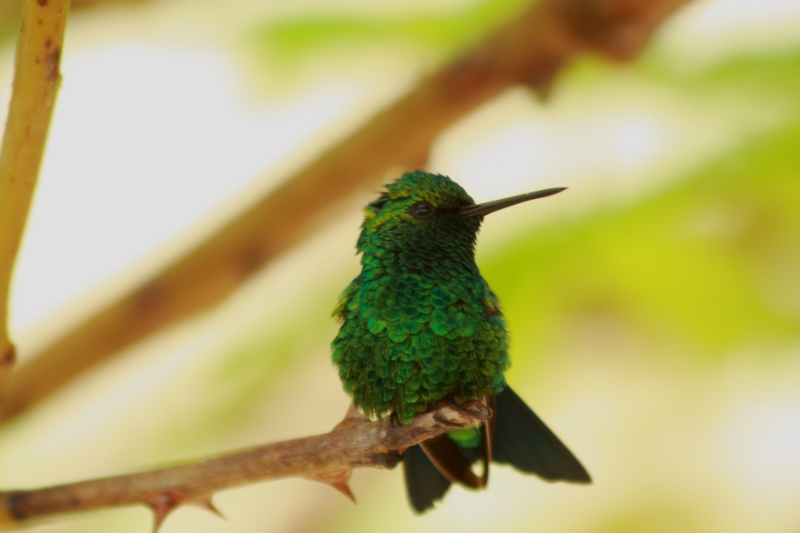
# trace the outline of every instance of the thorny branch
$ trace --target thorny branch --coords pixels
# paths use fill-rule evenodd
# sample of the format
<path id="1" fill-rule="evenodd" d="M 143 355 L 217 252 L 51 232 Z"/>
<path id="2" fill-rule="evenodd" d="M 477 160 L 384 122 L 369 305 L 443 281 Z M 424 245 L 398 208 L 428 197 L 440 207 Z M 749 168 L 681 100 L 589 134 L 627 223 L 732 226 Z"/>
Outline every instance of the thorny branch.
<path id="1" fill-rule="evenodd" d="M 635 57 L 660 23 L 688 0 L 542 0 L 439 71 L 420 81 L 410 93 L 377 115 L 356 132 L 333 147 L 208 239 L 144 284 L 104 308 L 55 341 L 17 371 L 10 385 L 7 401 L 0 416 L 11 417 L 59 389 L 81 373 L 146 336 L 219 303 L 259 269 L 309 235 L 321 223 L 319 214 L 393 168 L 411 169 L 423 166 L 432 142 L 446 128 L 471 111 L 514 85 L 528 85 L 543 96 L 548 93 L 559 72 L 577 55 L 596 52 L 618 62 Z"/>
<path id="2" fill-rule="evenodd" d="M 38 175 L 60 78 L 59 66 L 69 4 L 69 0 L 25 0 L 22 5 L 22 19 L 17 48 L 12 96 L 0 153 L 0 398 L 2 398 L 8 378 L 16 359 L 15 349 L 8 332 L 8 300 L 12 273 Z"/>
<path id="3" fill-rule="evenodd" d="M 352 499 L 347 483 L 352 469 L 358 467 L 392 468 L 398 463 L 403 449 L 456 428 L 489 418 L 490 411 L 479 402 L 471 401 L 458 408 L 449 403 L 417 417 L 409 425 L 394 427 L 389 419 L 371 423 L 351 408 L 347 418 L 333 431 L 327 434 L 265 445 L 163 469 L 67 484 L 46 488 L 0 492 L 0 529 L 16 525 L 21 527 L 26 519 L 67 512 L 133 504 L 145 504 L 154 510 L 156 529 L 170 512 L 182 504 L 200 505 L 217 513 L 210 500 L 217 491 L 250 483 L 286 477 L 300 477 L 329 484 Z"/>

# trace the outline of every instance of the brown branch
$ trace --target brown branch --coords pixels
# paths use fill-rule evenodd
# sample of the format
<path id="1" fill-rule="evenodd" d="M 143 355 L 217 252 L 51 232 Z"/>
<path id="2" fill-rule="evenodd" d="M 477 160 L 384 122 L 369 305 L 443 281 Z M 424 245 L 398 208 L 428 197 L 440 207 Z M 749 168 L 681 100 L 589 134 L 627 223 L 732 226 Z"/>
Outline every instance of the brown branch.
<path id="1" fill-rule="evenodd" d="M 15 349 L 8 332 L 8 299 L 13 269 L 38 175 L 60 78 L 59 66 L 69 4 L 69 0 L 25 0 L 22 6 L 22 20 L 17 47 L 13 91 L 0 154 L 0 398 L 2 398 L 7 380 L 15 361 Z"/>
<path id="2" fill-rule="evenodd" d="M 348 418 L 333 431 L 327 434 L 265 445 L 194 462 L 156 470 L 74 483 L 46 488 L 0 492 L 0 527 L 16 523 L 21 527 L 26 519 L 54 514 L 133 504 L 146 504 L 155 511 L 156 528 L 170 511 L 182 504 L 198 504 L 216 512 L 210 498 L 220 490 L 255 482 L 288 477 L 300 477 L 328 483 L 352 498 L 347 483 L 351 470 L 358 467 L 393 468 L 399 460 L 398 451 L 458 427 L 463 427 L 490 417 L 490 411 L 479 402 L 471 401 L 460 409 L 448 404 L 415 418 L 411 424 L 394 428 L 390 420 L 370 422 L 359 415 Z"/>
<path id="3" fill-rule="evenodd" d="M 544 0 L 448 65 L 420 82 L 415 89 L 327 152 L 151 280 L 99 311 L 20 368 L 11 384 L 2 416 L 9 417 L 51 394 L 80 373 L 153 332 L 212 307 L 221 301 L 257 270 L 309 235 L 320 222 L 320 213 L 392 168 L 411 169 L 424 165 L 430 145 L 444 129 L 469 112 L 514 85 L 526 84 L 545 95 L 559 72 L 577 54 L 595 51 L 618 61 L 634 57 L 661 21 L 688 0 Z"/>

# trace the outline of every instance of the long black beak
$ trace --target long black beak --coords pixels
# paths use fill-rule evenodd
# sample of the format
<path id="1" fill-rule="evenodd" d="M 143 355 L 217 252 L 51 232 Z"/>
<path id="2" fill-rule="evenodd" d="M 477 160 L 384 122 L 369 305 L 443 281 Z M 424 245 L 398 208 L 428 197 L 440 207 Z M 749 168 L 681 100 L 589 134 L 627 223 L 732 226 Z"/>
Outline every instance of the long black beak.
<path id="1" fill-rule="evenodd" d="M 551 188 L 497 200 L 475 205 L 468 206 L 464 207 L 459 211 L 459 215 L 467 217 L 483 216 L 507 207 L 531 200 L 547 197 L 565 191 L 566 187 Z"/>

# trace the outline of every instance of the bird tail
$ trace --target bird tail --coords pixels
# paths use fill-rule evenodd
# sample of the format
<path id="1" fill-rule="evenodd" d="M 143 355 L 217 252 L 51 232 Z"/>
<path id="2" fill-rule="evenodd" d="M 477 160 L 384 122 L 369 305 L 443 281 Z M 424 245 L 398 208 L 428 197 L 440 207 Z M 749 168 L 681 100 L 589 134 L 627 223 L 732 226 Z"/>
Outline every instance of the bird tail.
<path id="1" fill-rule="evenodd" d="M 591 483 L 591 477 L 578 460 L 544 423 L 519 397 L 510 387 L 506 386 L 503 392 L 497 395 L 494 419 L 494 438 L 481 446 L 490 451 L 492 462 L 511 465 L 521 471 L 531 473 L 550 481 L 560 480 L 579 483 Z M 421 513 L 433 507 L 444 495 L 454 480 L 471 488 L 481 488 L 454 475 L 445 465 L 459 465 L 459 470 L 464 471 L 464 464 L 469 465 L 482 456 L 473 450 L 459 446 L 445 435 L 410 448 L 404 454 L 404 470 L 409 499 L 415 511 Z M 488 465 L 485 466 L 484 480 L 488 472 Z"/>

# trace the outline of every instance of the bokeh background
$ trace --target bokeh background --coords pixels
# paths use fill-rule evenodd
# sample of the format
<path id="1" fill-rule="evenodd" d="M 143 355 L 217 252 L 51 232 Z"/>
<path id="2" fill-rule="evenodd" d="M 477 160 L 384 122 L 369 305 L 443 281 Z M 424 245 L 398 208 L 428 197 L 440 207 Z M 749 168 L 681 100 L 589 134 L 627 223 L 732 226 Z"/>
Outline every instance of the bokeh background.
<path id="1" fill-rule="evenodd" d="M 800 528 L 800 4 L 793 0 L 712 0 L 691 2 L 661 27 L 641 58 L 621 66 L 583 57 L 559 77 L 546 103 L 524 88 L 510 90 L 453 125 L 434 144 L 427 169 L 452 176 L 480 202 L 550 186 L 568 186 L 567 193 L 488 216 L 477 247 L 479 267 L 503 303 L 513 340 L 509 381 L 581 459 L 596 480 L 592 486 L 549 484 L 502 467 L 493 469 L 490 490 L 478 494 L 454 488 L 437 510 L 418 518 L 407 506 L 401 471 L 356 470 L 351 483 L 357 506 L 325 485 L 293 478 L 218 493 L 215 499 L 227 522 L 196 508 L 183 508 L 168 518 L 162 532 L 442 532 L 797 532 Z M 70 18 L 62 64 L 63 80 L 42 173 L 13 286 L 12 329 L 24 359 L 97 308 L 147 277 L 411 88 L 417 80 L 528 5 L 521 0 L 364 1 L 142 0 L 84 3 Z M 328 345 L 337 330 L 329 311 L 360 266 L 354 250 L 363 205 L 379 192 L 377 184 L 342 203 L 313 236 L 276 261 L 212 311 L 159 333 L 81 377 L 49 400 L 0 428 L 0 487 L 26 488 L 136 470 L 250 445 L 326 432 L 341 418 L 349 404 L 330 361 Z M 36 522 L 41 532 L 147 532 L 153 518 L 144 507 L 129 507 Z M 13 63 L 14 1 L 3 1 L 0 18 L 0 100 L 8 102 Z"/>

